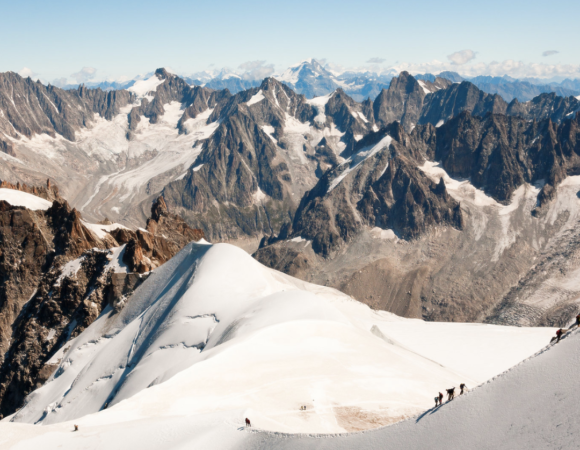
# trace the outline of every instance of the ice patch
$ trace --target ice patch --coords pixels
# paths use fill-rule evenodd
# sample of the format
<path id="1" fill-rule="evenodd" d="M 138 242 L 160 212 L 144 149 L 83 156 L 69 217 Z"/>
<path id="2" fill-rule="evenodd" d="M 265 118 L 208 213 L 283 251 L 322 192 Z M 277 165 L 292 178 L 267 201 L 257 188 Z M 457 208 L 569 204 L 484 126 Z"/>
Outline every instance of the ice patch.
<path id="1" fill-rule="evenodd" d="M 334 92 L 331 93 L 324 96 L 320 96 L 306 101 L 307 103 L 311 105 L 317 110 L 318 114 L 313 120 L 319 123 L 326 123 L 325 107 L 329 100 L 334 94 Z"/>
<path id="2" fill-rule="evenodd" d="M 111 270 L 115 273 L 129 273 L 129 269 L 127 265 L 123 262 L 123 258 L 126 246 L 124 243 L 122 246 L 109 249 L 107 257 L 109 261 L 105 269 L 105 272 Z"/>
<path id="3" fill-rule="evenodd" d="M 116 223 L 111 224 L 107 225 L 97 224 L 88 223 L 83 220 L 81 220 L 84 226 L 94 233 L 100 239 L 104 239 L 108 233 L 116 229 L 121 229 L 119 228 L 129 229 L 123 225 Z"/>
<path id="4" fill-rule="evenodd" d="M 423 90 L 425 94 L 428 94 L 432 92 L 428 89 L 428 88 L 426 84 L 421 80 L 417 80 L 418 83 Z"/>
<path id="5" fill-rule="evenodd" d="M 393 230 L 389 229 L 385 230 L 381 228 L 377 227 L 375 227 L 369 231 L 372 237 L 376 239 L 387 240 L 398 240 L 398 239 Z"/>
<path id="6" fill-rule="evenodd" d="M 247 106 L 250 106 L 259 102 L 260 102 L 265 99 L 265 95 L 264 97 L 262 90 L 260 90 L 247 102 Z"/>
<path id="7" fill-rule="evenodd" d="M 368 123 L 368 121 L 364 114 L 360 111 L 357 112 L 359 118 L 365 122 L 366 123 Z"/>
<path id="8" fill-rule="evenodd" d="M 356 154 L 348 158 L 342 165 L 350 163 L 350 167 L 344 171 L 333 180 L 328 189 L 327 193 L 329 193 L 350 173 L 355 170 L 367 159 L 375 155 L 380 151 L 389 147 L 393 139 L 389 135 L 385 135 L 377 144 L 365 147 L 357 152 Z"/>
<path id="9" fill-rule="evenodd" d="M 263 203 L 263 202 L 267 197 L 265 193 L 258 187 L 257 191 L 254 193 L 253 194 L 254 203 Z"/>
<path id="10" fill-rule="evenodd" d="M 156 91 L 157 87 L 165 81 L 159 78 L 155 75 L 154 75 L 146 80 L 140 80 L 136 81 L 134 85 L 127 89 L 129 91 L 135 93 L 139 97 L 145 97 L 149 92 Z"/>
<path id="11" fill-rule="evenodd" d="M 27 208 L 31 210 L 48 210 L 52 206 L 52 202 L 49 201 L 28 193 L 12 189 L 4 188 L 0 188 L 0 200 L 3 200 L 13 206 L 19 206 Z"/>
<path id="12" fill-rule="evenodd" d="M 68 262 L 63 267 L 60 275 L 55 282 L 55 286 L 60 286 L 63 279 L 67 277 L 74 277 L 77 273 L 79 269 L 80 269 L 85 258 L 86 257 L 82 256 L 78 258 Z"/>
<path id="13" fill-rule="evenodd" d="M 273 126 L 269 125 L 264 125 L 263 124 L 262 129 L 270 138 L 276 145 L 278 142 L 273 136 L 274 132 L 275 134 L 275 129 Z"/>

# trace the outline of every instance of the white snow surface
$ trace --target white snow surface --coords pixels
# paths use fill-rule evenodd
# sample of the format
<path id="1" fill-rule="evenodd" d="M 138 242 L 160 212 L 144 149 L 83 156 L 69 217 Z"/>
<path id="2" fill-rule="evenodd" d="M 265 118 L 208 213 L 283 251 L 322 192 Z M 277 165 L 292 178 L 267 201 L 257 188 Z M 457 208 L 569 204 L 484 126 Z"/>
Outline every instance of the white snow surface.
<path id="1" fill-rule="evenodd" d="M 320 123 L 326 123 L 326 118 L 325 111 L 326 105 L 335 92 L 326 95 L 313 98 L 306 101 L 307 103 L 312 105 L 316 109 L 318 113 L 314 120 Z"/>
<path id="2" fill-rule="evenodd" d="M 259 90 L 256 94 L 251 97 L 251 99 L 247 102 L 247 106 L 250 106 L 259 102 L 260 102 L 265 99 L 265 95 L 264 97 L 262 90 Z"/>
<path id="3" fill-rule="evenodd" d="M 152 91 L 156 91 L 157 87 L 164 82 L 164 79 L 159 79 L 155 74 L 153 76 L 145 80 L 140 80 L 136 81 L 134 85 L 128 88 L 127 90 L 133 92 L 139 97 L 145 97 L 148 93 Z"/>
<path id="4" fill-rule="evenodd" d="M 342 172 L 333 180 L 328 189 L 328 193 L 338 186 L 343 179 L 350 173 L 357 169 L 365 160 L 373 156 L 383 149 L 388 149 L 392 141 L 391 136 L 385 135 L 378 143 L 362 148 L 355 154 L 350 157 L 343 163 L 340 165 L 349 164 L 351 165 Z M 383 172 L 386 170 L 386 166 Z"/>
<path id="5" fill-rule="evenodd" d="M 427 94 L 431 93 L 431 92 L 425 83 L 421 80 L 417 80 L 418 84 L 420 85 L 423 90 L 425 94 Z"/>
<path id="6" fill-rule="evenodd" d="M 436 392 L 463 382 L 472 388 L 529 356 L 548 341 L 554 329 L 504 327 L 478 324 L 430 323 L 373 310 L 336 290 L 306 283 L 263 266 L 242 250 L 227 244 L 190 244 L 171 260 L 153 272 L 118 315 L 109 308 L 59 355 L 59 367 L 46 384 L 28 396 L 25 406 L 14 415 L 0 423 L 0 447 L 31 448 L 43 441 L 43 448 L 78 448 L 80 435 L 95 437 L 83 441 L 85 448 L 186 448 L 231 448 L 249 438 L 240 427 L 242 417 L 250 417 L 255 428 L 280 432 L 305 433 L 337 433 L 351 430 L 353 420 L 363 430 L 416 414 L 430 407 Z M 73 423 L 80 424 L 80 433 L 69 433 Z M 151 430 L 157 429 L 157 437 L 152 439 Z M 46 425 L 34 427 L 23 423 Z"/>
<path id="7" fill-rule="evenodd" d="M 72 277 L 76 276 L 77 272 L 81 267 L 82 263 L 85 259 L 85 255 L 78 258 L 68 262 L 63 267 L 60 274 L 55 283 L 55 286 L 60 286 L 60 284 L 65 277 Z"/>
<path id="8" fill-rule="evenodd" d="M 105 238 L 107 234 L 116 229 L 121 229 L 119 228 L 128 229 L 124 225 L 117 223 L 107 225 L 99 224 L 95 224 L 82 221 L 83 225 L 91 231 L 100 239 Z"/>
<path id="9" fill-rule="evenodd" d="M 207 138 L 219 127 L 219 120 L 209 124 L 206 122 L 214 109 L 209 109 L 200 114 L 195 118 L 188 119 L 184 124 L 185 134 L 178 134 L 177 123 L 183 114 L 182 105 L 178 102 L 172 102 L 164 105 L 165 112 L 159 123 L 151 124 L 148 118 L 142 117 L 132 141 L 125 140 L 124 134 L 120 135 L 121 146 L 117 152 L 125 151 L 129 156 L 138 156 L 148 151 L 154 152 L 155 156 L 137 167 L 103 176 L 95 185 L 92 196 L 85 202 L 81 209 L 87 208 L 93 201 L 98 193 L 103 190 L 112 192 L 117 202 L 122 203 L 130 203 L 131 199 L 153 178 L 181 167 L 185 169 L 189 167 L 194 163 L 202 149 L 201 145 L 196 142 Z M 108 128 L 104 128 L 102 142 L 106 143 L 109 135 L 104 136 Z M 126 133 L 123 128 L 119 128 L 116 132 L 120 130 Z"/>
<path id="10" fill-rule="evenodd" d="M 8 188 L 0 188 L 0 200 L 3 200 L 13 206 L 19 206 L 27 208 L 31 210 L 48 210 L 52 206 L 52 202 L 41 198 L 32 194 Z"/>

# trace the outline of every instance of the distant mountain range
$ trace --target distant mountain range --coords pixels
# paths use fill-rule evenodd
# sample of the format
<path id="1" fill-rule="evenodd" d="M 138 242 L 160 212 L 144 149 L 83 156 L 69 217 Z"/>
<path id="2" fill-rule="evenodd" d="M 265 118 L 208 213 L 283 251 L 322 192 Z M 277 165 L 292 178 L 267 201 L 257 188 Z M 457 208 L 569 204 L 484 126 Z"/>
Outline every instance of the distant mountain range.
<path id="1" fill-rule="evenodd" d="M 290 87 L 296 92 L 310 98 L 326 95 L 340 88 L 356 101 L 361 102 L 368 98 L 374 100 L 380 93 L 382 89 L 388 89 L 391 81 L 398 73 L 394 71 L 379 73 L 369 71 L 363 72 L 348 71 L 339 73 L 334 72 L 315 59 L 307 59 L 289 68 L 280 74 L 273 75 L 274 78 Z M 428 73 L 414 75 L 417 80 L 434 81 L 437 77 L 446 79 L 452 82 L 470 81 L 485 93 L 498 94 L 508 103 L 515 98 L 521 102 L 526 102 L 543 93 L 554 93 L 561 97 L 580 96 L 580 79 L 567 79 L 559 82 L 536 78 L 516 79 L 508 76 L 496 77 L 488 76 L 464 77 L 455 72 L 445 71 L 437 75 Z M 253 79 L 247 74 L 238 74 L 228 70 L 216 72 L 205 71 L 182 77 L 191 86 L 201 86 L 217 90 L 227 89 L 233 94 L 261 85 L 262 79 Z M 143 77 L 124 82 L 87 82 L 85 87 L 107 90 L 116 90 L 127 89 Z M 64 89 L 77 89 L 77 84 L 64 85 Z M 149 73 L 145 78 L 151 77 Z"/>

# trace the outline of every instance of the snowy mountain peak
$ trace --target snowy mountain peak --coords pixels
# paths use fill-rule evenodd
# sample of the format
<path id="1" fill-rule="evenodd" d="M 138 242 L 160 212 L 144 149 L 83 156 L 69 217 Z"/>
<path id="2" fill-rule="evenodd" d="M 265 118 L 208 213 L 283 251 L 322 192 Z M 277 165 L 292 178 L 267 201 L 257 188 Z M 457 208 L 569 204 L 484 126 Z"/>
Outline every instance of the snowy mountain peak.
<path id="1" fill-rule="evenodd" d="M 293 84 L 298 83 L 301 79 L 311 77 L 320 77 L 333 78 L 334 76 L 328 71 L 317 61 L 311 58 L 299 63 L 289 68 L 279 76 L 275 78 L 281 81 Z"/>

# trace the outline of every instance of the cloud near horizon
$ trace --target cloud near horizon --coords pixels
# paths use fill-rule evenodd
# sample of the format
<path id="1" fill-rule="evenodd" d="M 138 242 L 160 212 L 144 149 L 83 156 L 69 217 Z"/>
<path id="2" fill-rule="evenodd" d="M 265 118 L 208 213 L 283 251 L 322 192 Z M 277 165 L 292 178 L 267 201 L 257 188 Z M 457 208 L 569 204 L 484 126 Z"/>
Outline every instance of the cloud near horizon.
<path id="1" fill-rule="evenodd" d="M 407 71 L 414 74 L 423 73 L 428 73 L 437 74 L 443 71 L 455 71 L 464 76 L 476 76 L 480 75 L 499 76 L 508 75 L 515 78 L 537 77 L 538 78 L 552 78 L 556 77 L 565 78 L 580 78 L 580 65 L 562 64 L 528 63 L 513 60 L 495 61 L 488 63 L 474 63 L 466 66 L 458 67 L 457 64 L 435 60 L 430 62 L 417 64 L 413 63 L 400 63 L 388 69 L 396 72 Z"/>
<path id="2" fill-rule="evenodd" d="M 560 53 L 556 50 L 547 50 L 549 51 L 544 51 L 541 55 L 545 57 Z"/>
<path id="3" fill-rule="evenodd" d="M 23 67 L 18 73 L 21 77 L 26 78 L 28 77 L 33 78 L 33 79 L 38 77 L 38 74 L 34 72 L 29 68 L 25 67 Z"/>
<path id="4" fill-rule="evenodd" d="M 372 64 L 381 64 L 385 62 L 386 60 L 385 58 L 375 57 L 373 57 L 366 61 L 367 63 Z"/>
<path id="5" fill-rule="evenodd" d="M 68 84 L 67 82 L 67 78 L 65 77 L 62 77 L 55 79 L 50 83 L 54 86 L 57 87 L 62 88 Z"/>
<path id="6" fill-rule="evenodd" d="M 70 77 L 74 78 L 79 84 L 88 82 L 88 81 L 93 79 L 96 75 L 97 69 L 92 67 L 84 67 L 78 72 L 70 75 Z"/>
<path id="7" fill-rule="evenodd" d="M 446 57 L 455 65 L 462 65 L 474 59 L 476 55 L 474 51 L 469 49 L 459 51 L 455 52 Z"/>
<path id="8" fill-rule="evenodd" d="M 263 79 L 268 77 L 274 73 L 274 64 L 266 64 L 266 61 L 262 60 L 256 60 L 254 61 L 248 61 L 244 63 L 240 64 L 238 68 L 244 71 L 243 77 L 249 79 Z"/>

